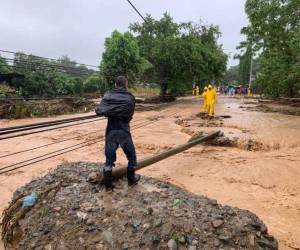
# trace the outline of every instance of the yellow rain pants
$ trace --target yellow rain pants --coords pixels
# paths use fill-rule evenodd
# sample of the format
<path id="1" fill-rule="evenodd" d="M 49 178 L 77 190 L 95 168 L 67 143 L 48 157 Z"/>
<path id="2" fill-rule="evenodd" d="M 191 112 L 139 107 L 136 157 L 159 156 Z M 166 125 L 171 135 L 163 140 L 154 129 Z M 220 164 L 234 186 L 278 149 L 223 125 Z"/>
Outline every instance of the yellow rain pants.
<path id="1" fill-rule="evenodd" d="M 211 117 L 215 116 L 214 115 L 214 107 L 215 103 L 217 100 L 217 96 L 216 92 L 214 88 L 210 89 L 208 89 L 207 92 L 206 96 L 207 100 L 207 105 L 208 115 Z"/>
<path id="2" fill-rule="evenodd" d="M 207 91 L 205 91 L 202 93 L 203 101 L 202 112 L 208 113 L 206 112 L 208 112 L 207 99 Z"/>

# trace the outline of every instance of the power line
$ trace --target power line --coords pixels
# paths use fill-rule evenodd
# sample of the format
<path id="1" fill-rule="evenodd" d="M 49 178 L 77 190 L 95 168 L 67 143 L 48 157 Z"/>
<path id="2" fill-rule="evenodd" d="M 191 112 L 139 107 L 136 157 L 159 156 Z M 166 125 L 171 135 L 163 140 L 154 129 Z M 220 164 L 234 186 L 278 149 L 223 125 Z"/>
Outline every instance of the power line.
<path id="1" fill-rule="evenodd" d="M 93 69 L 85 68 L 81 68 L 75 65 L 76 66 L 69 66 L 57 63 L 56 64 L 52 64 L 47 62 L 31 61 L 28 59 L 16 59 L 18 58 L 11 59 L 13 58 L 2 57 L 5 61 L 14 63 L 13 66 L 18 66 L 19 64 L 24 65 L 34 66 L 37 65 L 47 66 L 50 68 L 70 69 L 72 70 L 88 72 L 100 72 Z"/>
<path id="2" fill-rule="evenodd" d="M 137 13 L 144 21 L 145 23 L 146 21 L 146 19 L 144 17 L 134 5 L 130 0 L 127 0 L 127 1 Z"/>
<path id="3" fill-rule="evenodd" d="M 72 146 L 70 146 L 66 148 L 55 151 L 30 159 L 17 163 L 1 168 L 0 169 L 1 170 L 3 170 L 20 164 L 25 163 L 27 163 L 20 166 L 16 167 L 12 169 L 9 169 L 5 171 L 1 171 L 0 174 L 0 175 L 9 172 L 14 171 L 14 170 L 22 168 L 26 166 L 32 165 L 32 164 L 40 162 L 66 153 L 77 150 L 78 149 L 89 146 L 97 143 L 103 141 L 104 138 L 102 137 L 98 142 L 98 139 L 93 139 L 86 142 L 76 144 Z M 131 130 L 134 130 L 142 127 L 147 126 L 158 121 L 159 120 L 154 120 L 156 121 L 147 122 L 143 124 L 138 124 L 140 125 L 135 127 Z M 25 162 L 33 161 L 31 160 L 36 160 L 36 161 L 28 163 Z M 54 155 L 50 156 L 47 155 L 55 154 L 53 153 L 59 153 Z M 62 151 L 67 149 L 71 149 L 70 150 L 64 151 Z M 48 157 L 44 158 L 41 158 L 45 156 L 47 156 Z M 169 116 L 176 114 L 176 112 L 173 114 Z M 57 152 L 62 152 L 60 153 Z"/>
<path id="4" fill-rule="evenodd" d="M 16 167 L 15 168 L 0 172 L 0 175 L 3 174 L 14 171 L 15 170 L 31 165 L 35 163 L 37 163 L 54 157 L 70 152 L 84 147 L 89 146 L 93 144 L 97 143 L 97 141 L 86 145 L 85 145 L 72 149 L 71 149 L 67 151 L 62 152 L 58 154 L 52 155 L 54 156 L 49 156 L 45 158 L 37 160 L 33 162 L 28 163 L 20 166 Z"/>
<path id="5" fill-rule="evenodd" d="M 39 97 L 30 97 L 26 96 L 10 97 L 0 97 L 0 101 L 8 101 L 13 100 L 11 101 L 18 100 L 26 101 L 31 100 L 63 100 L 67 99 L 68 100 L 81 98 L 86 100 L 95 99 L 99 98 L 99 96 L 95 97 L 89 97 L 74 95 L 76 96 L 66 96 L 62 95 L 64 96 L 57 96 Z"/>
<path id="6" fill-rule="evenodd" d="M 58 119 L 50 121 L 35 123 L 33 123 L 25 125 L 12 126 L 8 127 L 0 128 L 0 131 L 6 131 L 18 129 L 22 128 L 35 127 L 41 125 L 49 125 L 54 124 L 59 122 L 63 122 L 67 123 L 68 122 L 72 122 L 76 119 L 84 120 L 87 119 L 97 118 L 99 116 L 95 115 L 89 115 L 87 116 L 83 116 L 70 118 L 62 119 Z"/>
<path id="7" fill-rule="evenodd" d="M 18 137 L 25 136 L 38 133 L 46 132 L 51 131 L 57 129 L 64 128 L 68 127 L 75 126 L 88 123 L 94 122 L 96 121 L 106 119 L 104 118 L 100 118 L 96 119 L 89 121 L 82 122 L 74 124 L 62 126 L 53 128 L 49 128 L 49 129 L 35 131 L 27 133 L 23 133 L 15 135 L 8 136 L 4 137 L 1 137 L 0 140 L 4 140 Z"/>
<path id="8" fill-rule="evenodd" d="M 49 70 L 56 70 L 61 73 L 68 74 L 75 74 L 85 76 L 94 74 L 100 72 L 90 69 L 85 69 L 73 67 L 69 67 L 61 65 L 55 65 L 38 62 L 33 62 L 22 60 L 24 61 L 19 60 L 9 59 L 3 58 L 7 61 L 13 61 L 17 63 L 12 65 L 10 64 L 6 64 L 8 65 L 0 64 L 3 66 L 7 66 L 13 68 L 15 68 L 15 70 L 21 69 L 29 71 L 35 71 L 40 69 Z"/>
<path id="9" fill-rule="evenodd" d="M 12 164 L 11 165 L 0 168 L 1 171 L 5 169 L 6 169 L 16 166 L 20 164 L 25 163 L 42 158 L 43 157 L 66 150 L 67 149 L 73 148 L 77 146 L 80 146 L 86 144 L 90 142 L 95 142 L 93 141 L 98 140 L 98 138 L 95 138 L 95 139 L 87 141 L 88 142 L 83 142 L 70 146 L 66 147 L 62 149 L 56 150 L 49 153 L 48 153 L 35 157 L 19 162 Z"/>
<path id="10" fill-rule="evenodd" d="M 27 56 L 30 56 L 38 58 L 45 59 L 53 61 L 58 61 L 59 63 L 60 59 L 56 59 L 45 57 L 33 55 L 34 54 L 29 55 L 25 53 L 21 52 L 13 52 L 15 51 L 4 50 L 0 49 L 0 52 L 12 54 L 17 55 L 15 54 L 20 54 L 20 53 Z M 73 62 L 80 65 L 84 65 L 90 67 L 98 68 L 98 66 L 82 63 L 79 63 L 75 61 Z"/>
<path id="11" fill-rule="evenodd" d="M 94 117 L 84 118 L 80 118 L 80 117 L 72 119 L 71 119 L 68 121 L 63 121 L 51 122 L 43 124 L 35 125 L 34 124 L 30 126 L 31 125 L 20 126 L 19 128 L 9 129 L 4 129 L 1 131 L 0 129 L 0 135 L 10 134 L 14 134 L 15 133 L 29 130 L 33 130 L 35 129 L 48 127 L 65 124 L 68 123 L 78 122 L 78 121 L 94 119 L 98 118 L 100 117 L 95 116 Z M 1 140 L 1 136 L 0 138 Z"/>
<path id="12" fill-rule="evenodd" d="M 42 70 L 52 70 L 59 73 L 64 74 L 70 75 L 74 76 L 74 75 L 78 76 L 82 76 L 85 77 L 93 75 L 93 74 L 98 72 L 100 71 L 89 72 L 91 73 L 86 72 L 82 72 L 69 70 L 68 71 L 61 69 L 56 69 L 52 67 L 40 65 L 35 65 L 31 64 L 31 65 L 26 64 L 28 65 L 21 63 L 23 64 L 18 64 L 18 66 L 14 65 L 6 65 L 0 64 L 0 66 L 8 66 L 8 67 L 13 69 L 16 72 L 21 74 L 25 74 L 29 71 L 32 72 Z M 37 68 L 32 68 L 35 67 Z M 25 71 L 27 72 L 24 72 Z"/>
<path id="13" fill-rule="evenodd" d="M 70 140 L 74 140 L 82 138 L 83 136 L 87 136 L 92 134 L 96 134 L 98 131 L 99 130 L 88 133 L 85 133 L 87 134 L 77 136 L 62 140 L 57 141 L 50 143 L 35 147 L 23 150 L 8 154 L 0 156 L 0 158 L 4 158 L 15 155 L 31 151 L 42 148 L 46 147 L 60 143 L 65 142 Z"/>
<path id="14" fill-rule="evenodd" d="M 91 135 L 92 134 L 96 134 L 98 131 L 99 130 L 91 132 L 85 134 L 73 137 L 66 139 L 61 140 L 53 142 L 53 143 L 46 144 L 39 146 L 31 148 L 24 150 L 19 151 L 12 153 L 0 156 L 0 158 L 3 158 L 18 154 L 31 151 L 42 148 L 50 146 L 56 144 L 64 142 L 71 140 L 83 138 L 85 136 Z M 142 120 L 140 119 L 136 121 L 138 122 Z"/>
<path id="15" fill-rule="evenodd" d="M 99 139 L 101 140 L 95 139 L 93 139 L 86 142 L 76 144 L 72 146 L 49 153 L 23 161 L 4 167 L 0 168 L 1 172 L 0 171 L 0 175 L 3 174 L 22 168 L 48 159 L 53 158 L 60 155 L 85 147 L 95 144 L 101 141 L 103 141 L 103 137 Z M 148 122 L 146 121 L 145 123 L 137 124 L 137 126 L 133 127 L 132 130 L 134 130 L 142 127 L 147 126 L 156 122 L 160 120 L 155 120 L 153 121 Z M 166 117 L 170 117 L 178 113 L 176 112 L 175 112 Z M 23 164 L 23 165 L 9 169 L 8 168 L 19 165 L 19 164 Z M 3 171 L 1 170 L 7 169 L 9 170 L 7 170 Z M 64 151 L 66 149 L 70 149 L 66 151 Z M 30 162 L 32 160 L 36 160 L 32 162 Z M 41 158 L 44 157 L 47 156 L 46 158 Z M 54 154 L 54 153 L 58 153 L 59 154 Z M 50 155 L 53 154 L 55 155 Z"/>
<path id="16" fill-rule="evenodd" d="M 3 158 L 18 154 L 31 151 L 42 148 L 46 147 L 63 142 L 76 139 L 82 138 L 82 137 L 97 133 L 98 131 L 99 130 L 91 132 L 85 134 L 73 137 L 66 139 L 60 140 L 47 144 L 46 144 L 39 146 L 23 150 L 12 153 L 11 153 L 4 155 L 0 156 L 0 158 Z M 134 122 L 137 122 L 142 121 L 142 119 L 139 119 Z M 159 113 L 163 113 L 165 111 L 163 111 Z M 15 127 L 19 127 L 21 126 L 17 126 Z"/>

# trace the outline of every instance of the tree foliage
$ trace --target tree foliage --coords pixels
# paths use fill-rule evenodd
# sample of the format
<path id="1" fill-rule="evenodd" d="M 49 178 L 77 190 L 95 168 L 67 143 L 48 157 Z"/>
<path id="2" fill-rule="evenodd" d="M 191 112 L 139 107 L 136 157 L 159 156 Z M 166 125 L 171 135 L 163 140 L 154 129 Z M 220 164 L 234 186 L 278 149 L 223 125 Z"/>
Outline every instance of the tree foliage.
<path id="1" fill-rule="evenodd" d="M 259 57 L 258 61 L 260 69 L 255 83 L 257 88 L 263 93 L 275 97 L 282 95 L 291 97 L 300 96 L 300 4 L 299 0 L 247 0 L 245 7 L 246 12 L 250 21 L 250 25 L 242 29 L 242 33 L 247 36 L 247 40 L 245 44 L 250 44 L 252 49 L 258 53 Z"/>
<path id="2" fill-rule="evenodd" d="M 220 35 L 218 28 L 214 26 L 206 26 L 201 24 L 185 23 L 176 23 L 168 13 L 165 13 L 159 21 L 148 15 L 145 23 L 135 23 L 130 25 L 130 30 L 135 34 L 140 46 L 141 55 L 147 59 L 151 63 L 152 67 L 148 69 L 145 73 L 146 78 L 161 84 L 163 93 L 165 93 L 167 84 L 169 84 L 172 91 L 179 93 L 196 80 L 200 81 L 201 79 L 216 80 L 222 76 L 226 69 L 227 57 L 217 42 Z"/>
<path id="3" fill-rule="evenodd" d="M 77 66 L 77 63 L 66 56 L 64 56 L 57 60 L 50 60 L 32 55 L 27 55 L 23 53 L 16 53 L 15 55 L 13 64 L 15 72 L 20 73 L 26 77 L 23 79 L 17 79 L 13 81 L 12 86 L 17 90 L 20 95 L 27 96 L 33 96 L 46 97 L 66 95 L 81 95 L 84 90 L 84 85 L 83 83 L 94 71 L 87 68 L 86 66 L 82 65 Z"/>
<path id="4" fill-rule="evenodd" d="M 57 60 L 51 60 L 18 52 L 13 61 L 14 72 L 24 75 L 24 79 L 15 80 L 12 85 L 21 95 L 32 96 L 80 95 L 84 92 L 103 92 L 114 84 L 115 78 L 119 75 L 126 75 L 130 84 L 147 82 L 160 84 L 163 95 L 169 89 L 172 93 L 183 94 L 186 89 L 190 89 L 192 82 L 217 81 L 222 78 L 226 70 L 227 56 L 218 42 L 220 34 L 218 27 L 212 25 L 196 24 L 190 22 L 182 23 L 175 22 L 169 14 L 165 13 L 161 19 L 156 20 L 149 15 L 144 23 L 134 23 L 129 26 L 129 31 L 122 33 L 115 31 L 105 41 L 105 49 L 102 56 L 99 74 L 83 65 L 79 65 L 65 55 Z M 4 71 L 7 68 L 5 64 L 0 70 Z M 0 59 L 0 65 L 4 61 Z"/>
<path id="5" fill-rule="evenodd" d="M 91 93 L 100 92 L 102 95 L 108 88 L 108 87 L 105 80 L 99 75 L 97 75 L 95 74 L 91 76 L 84 81 L 84 92 L 87 93 Z"/>
<path id="6" fill-rule="evenodd" d="M 106 38 L 105 43 L 105 50 L 102 56 L 101 67 L 100 65 L 101 76 L 105 79 L 108 84 L 112 86 L 115 80 L 115 77 L 119 75 L 123 75 L 127 77 L 131 84 L 136 82 L 139 78 L 143 72 L 147 64 L 146 60 L 140 56 L 140 51 L 137 39 L 133 37 L 132 33 L 126 32 L 123 34 L 117 31 L 113 31 L 110 37 Z"/>
<path id="7" fill-rule="evenodd" d="M 227 70 L 225 75 L 223 81 L 222 80 L 223 85 L 238 84 L 240 81 L 239 69 L 239 65 L 235 65 L 237 66 L 232 66 Z"/>
<path id="8" fill-rule="evenodd" d="M 5 59 L 0 55 L 0 73 L 7 73 L 11 72 L 11 70 Z"/>

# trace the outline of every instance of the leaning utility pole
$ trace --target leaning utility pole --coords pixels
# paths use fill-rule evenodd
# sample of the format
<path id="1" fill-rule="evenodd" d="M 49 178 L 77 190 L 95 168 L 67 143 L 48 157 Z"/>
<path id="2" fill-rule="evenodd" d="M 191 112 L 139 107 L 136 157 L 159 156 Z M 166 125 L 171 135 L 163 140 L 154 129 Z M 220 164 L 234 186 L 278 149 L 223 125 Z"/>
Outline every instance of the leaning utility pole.
<path id="1" fill-rule="evenodd" d="M 252 81 L 252 75 L 253 67 L 253 63 L 252 50 L 251 52 L 250 65 L 250 69 L 249 84 L 249 89 L 251 89 Z"/>

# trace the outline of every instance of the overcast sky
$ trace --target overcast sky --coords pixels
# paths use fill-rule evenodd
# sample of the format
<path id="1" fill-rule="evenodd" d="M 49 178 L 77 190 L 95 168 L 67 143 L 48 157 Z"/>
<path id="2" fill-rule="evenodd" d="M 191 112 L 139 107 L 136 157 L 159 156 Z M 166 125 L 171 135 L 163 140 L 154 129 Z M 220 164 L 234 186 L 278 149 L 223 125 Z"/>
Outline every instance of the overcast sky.
<path id="1" fill-rule="evenodd" d="M 109 36 L 114 29 L 121 31 L 126 31 L 130 23 L 137 21 L 141 21 L 140 17 L 136 14 L 126 0 L 1 0 L 0 9 L 0 49 L 16 51 L 21 51 L 47 57 L 57 58 L 63 55 L 67 55 L 78 62 L 89 64 L 98 65 L 104 48 L 104 39 Z M 186 21 L 192 21 L 196 22 L 202 19 L 204 23 L 218 25 L 223 35 L 220 41 L 224 48 L 226 53 L 233 55 L 237 52 L 235 49 L 239 42 L 243 39 L 240 34 L 240 29 L 247 24 L 247 19 L 244 12 L 244 0 L 133 0 L 132 1 L 142 14 L 150 13 L 154 18 L 160 18 L 165 11 L 168 11 L 175 20 L 179 22 Z M 233 65 L 237 63 L 231 58 L 228 65 Z"/>

